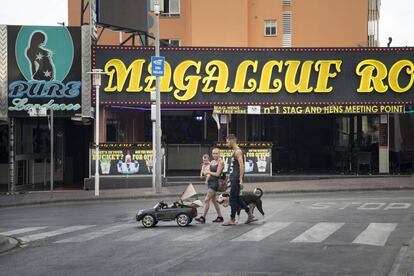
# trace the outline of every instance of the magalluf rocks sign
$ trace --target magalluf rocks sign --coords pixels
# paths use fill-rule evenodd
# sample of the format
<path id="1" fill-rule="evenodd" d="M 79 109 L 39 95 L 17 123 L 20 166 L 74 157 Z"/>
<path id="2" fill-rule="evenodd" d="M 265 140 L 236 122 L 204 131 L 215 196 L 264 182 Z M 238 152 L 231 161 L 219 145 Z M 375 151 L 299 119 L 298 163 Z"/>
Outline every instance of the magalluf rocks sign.
<path id="1" fill-rule="evenodd" d="M 81 112 L 81 42 L 80 27 L 38 26 L 7 26 L 8 36 L 8 108 L 9 116 L 27 116 L 28 109 L 43 107 L 49 110 L 53 109 L 56 116 L 71 116 Z"/>
<path id="2" fill-rule="evenodd" d="M 165 56 L 165 75 L 161 80 L 161 99 L 163 104 L 215 105 L 220 104 L 268 105 L 276 103 L 281 104 L 379 104 L 383 103 L 402 104 L 412 104 L 414 100 L 414 48 L 260 48 L 163 48 L 160 55 Z M 104 69 L 109 75 L 103 78 L 100 94 L 101 103 L 126 105 L 137 104 L 149 104 L 150 100 L 149 92 L 155 90 L 155 77 L 151 76 L 150 60 L 154 52 L 153 47 L 126 47 L 96 46 L 93 51 L 93 67 Z"/>

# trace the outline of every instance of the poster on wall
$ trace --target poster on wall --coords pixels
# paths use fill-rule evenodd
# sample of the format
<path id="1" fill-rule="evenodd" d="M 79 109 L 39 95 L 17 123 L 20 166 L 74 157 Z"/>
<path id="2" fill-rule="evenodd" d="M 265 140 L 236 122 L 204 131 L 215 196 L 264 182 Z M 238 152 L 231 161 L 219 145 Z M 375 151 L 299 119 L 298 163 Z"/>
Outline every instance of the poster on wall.
<path id="1" fill-rule="evenodd" d="M 44 108 L 54 111 L 54 116 L 73 116 L 81 113 L 81 33 L 79 27 L 45 26 L 7 26 L 8 48 L 8 108 L 9 116 L 15 117 L 20 116 L 28 116 L 28 110 L 32 108 Z"/>
<path id="2" fill-rule="evenodd" d="M 151 175 L 153 170 L 153 158 L 152 143 L 102 143 L 100 146 L 99 155 L 100 159 L 99 166 L 99 173 L 102 175 L 112 176 L 131 175 Z M 91 151 L 91 166 L 90 168 L 91 176 L 95 174 L 95 163 L 96 157 L 95 150 L 94 147 Z"/>
<path id="3" fill-rule="evenodd" d="M 239 143 L 240 148 L 242 149 L 244 158 L 245 166 L 245 175 L 251 175 L 258 174 L 269 175 L 271 174 L 272 166 L 272 143 L 264 142 L 257 143 Z M 220 149 L 220 155 L 224 163 L 224 173 L 229 174 L 231 170 L 231 161 L 233 153 L 233 150 L 228 148 L 225 144 L 219 144 L 215 145 Z"/>

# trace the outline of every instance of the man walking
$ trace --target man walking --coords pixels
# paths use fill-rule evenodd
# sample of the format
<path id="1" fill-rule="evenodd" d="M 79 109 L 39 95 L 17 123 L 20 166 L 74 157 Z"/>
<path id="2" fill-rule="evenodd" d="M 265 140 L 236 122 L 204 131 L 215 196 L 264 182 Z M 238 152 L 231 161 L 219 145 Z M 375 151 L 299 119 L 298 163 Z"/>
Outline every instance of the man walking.
<path id="1" fill-rule="evenodd" d="M 248 217 L 245 223 L 247 224 L 253 221 L 254 217 L 250 212 L 250 209 L 240 197 L 240 186 L 243 185 L 244 167 L 244 162 L 243 153 L 237 143 L 237 139 L 234 134 L 230 134 L 226 140 L 227 146 L 233 150 L 233 154 L 231 159 L 231 163 L 229 169 L 229 174 L 231 184 L 230 199 L 231 213 L 229 221 L 223 224 L 225 226 L 236 225 L 235 217 L 238 205 L 245 210 L 248 216 Z"/>

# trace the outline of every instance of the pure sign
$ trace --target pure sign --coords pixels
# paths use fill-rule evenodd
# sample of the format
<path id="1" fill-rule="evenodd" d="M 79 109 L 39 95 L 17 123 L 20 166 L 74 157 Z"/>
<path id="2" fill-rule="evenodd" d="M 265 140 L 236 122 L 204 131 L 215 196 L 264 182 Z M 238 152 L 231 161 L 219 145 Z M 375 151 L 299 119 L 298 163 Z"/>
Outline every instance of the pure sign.
<path id="1" fill-rule="evenodd" d="M 56 116 L 71 116 L 80 112 L 81 106 L 81 68 L 80 64 L 81 58 L 80 27 L 30 26 L 8 26 L 8 97 L 9 101 L 8 108 L 10 116 L 27 116 L 28 110 L 42 108 L 55 111 Z"/>

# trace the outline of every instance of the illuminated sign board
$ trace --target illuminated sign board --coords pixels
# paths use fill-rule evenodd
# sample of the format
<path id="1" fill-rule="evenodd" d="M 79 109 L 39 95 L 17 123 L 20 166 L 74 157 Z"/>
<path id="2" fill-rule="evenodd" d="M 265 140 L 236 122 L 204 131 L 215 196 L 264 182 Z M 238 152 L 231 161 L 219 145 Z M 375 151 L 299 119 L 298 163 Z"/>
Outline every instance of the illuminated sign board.
<path id="1" fill-rule="evenodd" d="M 80 64 L 81 58 L 80 27 L 40 26 L 8 26 L 8 111 L 11 116 L 27 116 L 28 109 L 37 108 L 45 108 L 53 111 L 56 116 L 72 116 L 81 111 L 81 68 Z"/>
<path id="2" fill-rule="evenodd" d="M 413 48 L 289 48 L 163 48 L 160 53 L 165 57 L 165 74 L 161 79 L 160 87 L 162 103 L 172 105 L 256 105 L 265 106 L 292 105 L 344 105 L 337 108 L 345 113 L 358 113 L 358 111 L 348 111 L 346 105 L 389 105 L 401 105 L 414 103 L 414 77 Z M 155 89 L 155 77 L 151 75 L 151 58 L 154 49 L 150 47 L 129 47 L 95 46 L 93 53 L 94 68 L 103 68 L 109 74 L 103 80 L 100 92 L 101 103 L 123 105 L 150 104 L 150 92 Z"/>

